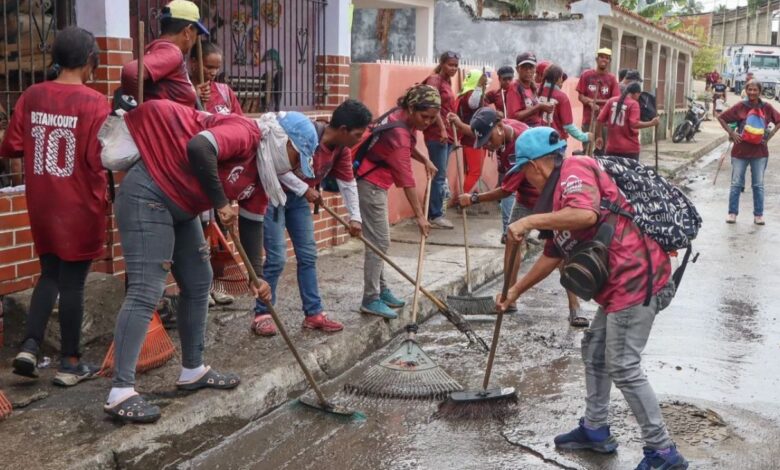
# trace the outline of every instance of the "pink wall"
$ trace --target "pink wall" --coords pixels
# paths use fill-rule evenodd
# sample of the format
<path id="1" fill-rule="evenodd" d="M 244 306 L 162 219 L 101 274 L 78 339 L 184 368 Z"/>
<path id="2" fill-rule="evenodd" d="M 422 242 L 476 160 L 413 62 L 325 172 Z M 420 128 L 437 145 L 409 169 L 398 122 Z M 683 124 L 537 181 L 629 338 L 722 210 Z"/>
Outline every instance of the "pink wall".
<path id="1" fill-rule="evenodd" d="M 359 88 L 357 98 L 363 102 L 375 116 L 379 116 L 394 106 L 398 97 L 402 96 L 406 89 L 414 84 L 419 83 L 432 73 L 432 68 L 425 66 L 368 63 L 352 65 L 359 68 Z M 413 217 L 413 213 L 401 189 L 393 187 L 388 191 L 390 224 L 396 223 L 405 218 Z M 576 125 L 581 125 L 582 105 L 577 99 L 576 86 L 578 78 L 569 78 L 563 87 L 563 91 L 570 97 Z M 495 158 L 486 158 L 481 178 L 492 188 L 496 186 L 497 178 Z M 414 162 L 413 166 L 419 198 L 423 198 L 426 182 L 425 170 L 421 164 Z M 453 152 L 450 158 L 448 174 L 453 199 L 459 192 L 457 188 L 456 156 Z M 422 132 L 417 132 L 417 149 L 427 155 L 423 139 Z M 569 151 L 581 148 L 581 144 L 570 138 Z M 460 79 L 456 76 L 452 81 L 456 94 L 460 87 Z M 497 87 L 498 81 L 494 79 L 491 84 L 491 88 Z"/>

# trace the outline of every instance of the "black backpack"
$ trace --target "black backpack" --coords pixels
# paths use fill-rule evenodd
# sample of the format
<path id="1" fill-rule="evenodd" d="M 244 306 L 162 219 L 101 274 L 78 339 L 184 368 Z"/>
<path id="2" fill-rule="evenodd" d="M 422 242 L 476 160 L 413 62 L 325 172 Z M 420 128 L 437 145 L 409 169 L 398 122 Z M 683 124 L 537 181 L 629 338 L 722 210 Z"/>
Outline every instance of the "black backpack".
<path id="1" fill-rule="evenodd" d="M 396 128 L 403 128 L 408 130 L 406 123 L 400 120 L 388 122 L 388 117 L 400 108 L 394 107 L 376 119 L 369 128 L 356 146 L 352 148 L 353 162 L 353 169 L 357 178 L 358 170 L 364 158 L 376 164 L 376 166 L 368 172 L 359 177 L 362 178 L 376 169 L 383 166 L 383 159 L 370 152 L 373 146 L 377 143 L 383 132 Z"/>
<path id="2" fill-rule="evenodd" d="M 640 121 L 645 122 L 649 121 L 653 119 L 658 115 L 657 110 L 657 106 L 656 97 L 652 93 L 646 92 L 641 92 L 638 101 L 640 108 Z"/>

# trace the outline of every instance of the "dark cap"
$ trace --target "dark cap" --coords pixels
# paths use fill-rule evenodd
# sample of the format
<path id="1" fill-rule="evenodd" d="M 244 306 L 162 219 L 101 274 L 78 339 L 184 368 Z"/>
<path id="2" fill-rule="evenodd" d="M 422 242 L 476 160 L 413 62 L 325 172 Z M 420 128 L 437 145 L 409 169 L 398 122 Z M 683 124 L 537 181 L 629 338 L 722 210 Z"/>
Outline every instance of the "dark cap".
<path id="1" fill-rule="evenodd" d="M 487 107 L 482 107 L 475 112 L 470 122 L 470 126 L 475 136 L 476 141 L 474 147 L 475 148 L 482 148 L 487 142 L 493 129 L 496 125 L 498 121 L 498 117 L 497 113 L 493 108 Z"/>
<path id="2" fill-rule="evenodd" d="M 518 55 L 516 59 L 516 66 L 524 65 L 525 64 L 530 64 L 536 66 L 537 62 L 537 58 L 533 52 L 525 52 Z"/>
<path id="3" fill-rule="evenodd" d="M 513 78 L 515 73 L 514 69 L 510 66 L 503 66 L 498 69 L 497 74 L 499 78 L 503 78 L 508 77 Z"/>

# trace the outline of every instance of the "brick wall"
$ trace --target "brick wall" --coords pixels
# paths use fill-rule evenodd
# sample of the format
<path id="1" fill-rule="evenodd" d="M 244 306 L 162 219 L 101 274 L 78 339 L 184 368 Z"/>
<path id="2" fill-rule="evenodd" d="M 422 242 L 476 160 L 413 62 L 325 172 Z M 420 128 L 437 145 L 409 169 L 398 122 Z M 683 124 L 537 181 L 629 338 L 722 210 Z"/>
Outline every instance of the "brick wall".
<path id="1" fill-rule="evenodd" d="M 0 196 L 0 295 L 30 288 L 37 279 L 39 272 L 37 257 L 33 246 L 25 195 L 23 193 L 14 195 Z"/>
<path id="2" fill-rule="evenodd" d="M 350 97 L 350 56 L 321 55 L 323 56 L 317 56 L 316 75 L 316 91 L 322 94 L 321 102 L 317 107 L 321 109 L 332 110 L 345 100 Z"/>

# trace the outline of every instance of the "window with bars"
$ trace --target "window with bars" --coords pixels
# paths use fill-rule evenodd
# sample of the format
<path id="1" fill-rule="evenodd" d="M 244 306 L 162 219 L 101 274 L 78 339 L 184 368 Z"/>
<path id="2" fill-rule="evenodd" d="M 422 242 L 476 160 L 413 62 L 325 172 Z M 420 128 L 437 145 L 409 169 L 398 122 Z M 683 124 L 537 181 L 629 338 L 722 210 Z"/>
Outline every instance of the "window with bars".
<path id="1" fill-rule="evenodd" d="M 0 0 L 0 139 L 4 131 L 15 104 L 22 92 L 31 85 L 45 80 L 45 72 L 51 64 L 51 46 L 57 31 L 75 23 L 75 0 Z M 7 188 L 24 184 L 21 159 L 0 159 L 0 188 Z"/>
<path id="2" fill-rule="evenodd" d="M 317 87 L 316 59 L 325 53 L 325 0 L 194 0 L 199 7 L 203 24 L 210 30 L 209 40 L 223 51 L 223 69 L 218 80 L 229 84 L 237 94 L 245 113 L 285 110 L 307 111 L 315 109 L 324 99 Z M 138 20 L 144 20 L 146 29 L 145 36 L 147 44 L 159 36 L 159 17 L 162 9 L 169 0 L 131 0 L 131 35 L 137 38 Z"/>
<path id="3" fill-rule="evenodd" d="M 687 106 L 687 102 L 685 94 L 686 70 L 686 56 L 683 54 L 679 54 L 677 64 L 677 71 L 675 87 L 675 106 L 678 108 L 683 108 Z"/>

